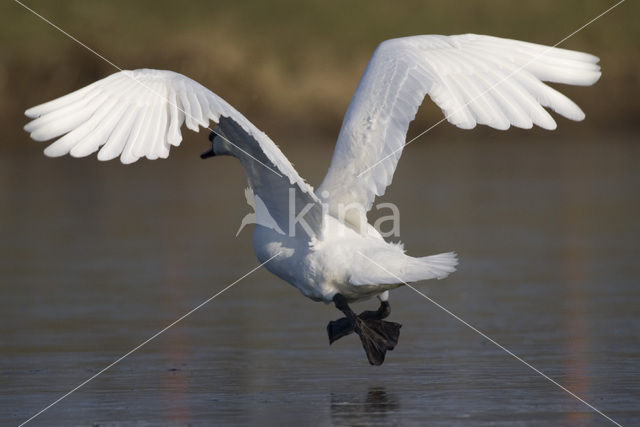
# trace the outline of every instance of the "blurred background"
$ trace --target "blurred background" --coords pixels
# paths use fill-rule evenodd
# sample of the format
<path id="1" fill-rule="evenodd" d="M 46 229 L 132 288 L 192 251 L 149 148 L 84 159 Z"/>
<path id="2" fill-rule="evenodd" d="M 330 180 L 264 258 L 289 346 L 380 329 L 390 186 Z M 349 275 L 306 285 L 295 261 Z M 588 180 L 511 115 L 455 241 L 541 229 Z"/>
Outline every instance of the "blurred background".
<path id="1" fill-rule="evenodd" d="M 456 249 L 461 259 L 460 270 L 444 281 L 420 282 L 421 290 L 624 425 L 640 423 L 640 266 L 639 137 L 640 5 L 627 1 L 559 46 L 599 55 L 604 75 L 594 87 L 557 87 L 585 110 L 586 121 L 575 123 L 554 115 L 558 130 L 462 131 L 444 122 L 407 147 L 384 201 L 396 203 L 401 211 L 401 239 L 409 253 L 417 256 Z M 47 159 L 23 130 L 25 109 L 114 73 L 114 68 L 12 1 L 0 4 L 0 225 L 0 425 L 21 422 L 257 265 L 251 246 L 250 226 L 234 238 L 242 217 L 250 212 L 243 195 L 246 179 L 233 159 L 199 160 L 198 154 L 208 148 L 207 132 L 186 132 L 183 144 L 167 161 L 142 161 L 127 167 L 94 159 Z M 328 347 L 324 325 L 340 315 L 334 308 L 306 300 L 296 290 L 261 269 L 33 421 L 45 425 L 137 423 L 366 425 L 381 424 L 602 425 L 606 420 L 410 290 L 402 287 L 392 293 L 392 320 L 404 323 L 399 344 L 381 368 L 370 368 L 356 338 L 350 336 Z M 554 1 L 302 2 L 39 1 L 24 3 L 123 69 L 158 68 L 184 73 L 220 95 L 271 136 L 311 185 L 318 185 L 326 171 L 343 115 L 371 53 L 385 39 L 409 35 L 479 33 L 553 45 L 614 4 L 608 1 Z M 440 110 L 427 100 L 409 130 L 410 139 L 443 118 Z"/>
<path id="2" fill-rule="evenodd" d="M 220 2 L 210 1 L 115 1 L 103 2 L 72 0 L 68 1 L 32 1 L 26 3 L 123 69 L 148 68 L 169 69 L 186 74 L 221 95 L 280 141 L 285 137 L 315 136 L 335 138 L 348 103 L 367 61 L 378 43 L 389 38 L 420 34 L 457 34 L 474 32 L 553 45 L 615 3 L 600 0 L 572 1 L 540 0 L 527 5 L 503 0 L 457 2 L 443 1 L 414 1 L 399 5 L 383 1 L 355 1 L 333 6 L 323 1 L 269 1 Z M 114 72 L 113 67 L 81 47 L 13 2 L 5 2 L 2 6 L 0 89 L 2 119 L 14 123 L 22 119 L 21 108 L 70 91 Z M 640 29 L 636 21 L 640 8 L 635 2 L 626 2 L 623 8 L 595 22 L 566 41 L 559 47 L 588 51 L 600 57 L 605 71 L 597 90 L 565 89 L 588 113 L 589 119 L 574 131 L 590 132 L 595 129 L 617 130 L 638 127 L 638 101 L 631 94 L 639 93 Z M 413 126 L 422 130 L 442 117 L 439 110 L 427 102 Z M 431 131 L 431 137 L 451 132 L 446 125 Z"/>

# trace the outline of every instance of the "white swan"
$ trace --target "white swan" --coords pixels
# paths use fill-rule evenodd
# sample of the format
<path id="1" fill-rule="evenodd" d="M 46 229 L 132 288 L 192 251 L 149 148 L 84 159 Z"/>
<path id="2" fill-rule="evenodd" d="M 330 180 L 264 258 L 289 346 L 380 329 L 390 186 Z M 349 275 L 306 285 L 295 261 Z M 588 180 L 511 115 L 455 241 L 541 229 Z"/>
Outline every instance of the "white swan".
<path id="1" fill-rule="evenodd" d="M 316 301 L 333 302 L 347 317 L 328 323 L 329 342 L 355 331 L 360 337 L 371 364 L 382 364 L 386 352 L 397 344 L 400 324 L 381 320 L 389 315 L 388 290 L 406 282 L 445 277 L 456 269 L 457 260 L 454 252 L 418 258 L 405 255 L 401 245 L 387 243 L 365 218 L 376 196 L 381 196 L 391 181 L 404 144 L 408 127 L 426 94 L 443 110 L 448 121 L 465 130 L 481 124 L 504 130 L 512 125 L 527 129 L 534 125 L 553 130 L 557 125 L 544 106 L 572 120 L 583 120 L 584 114 L 574 102 L 541 81 L 590 86 L 600 78 L 599 58 L 589 54 L 489 36 L 468 34 L 453 36 L 425 35 L 388 40 L 379 45 L 369 62 L 346 113 L 328 173 L 316 191 L 302 179 L 271 139 L 220 97 L 189 78 L 175 72 L 144 69 L 119 72 L 65 96 L 26 110 L 25 115 L 35 119 L 24 126 L 34 140 L 42 141 L 62 136 L 45 149 L 45 155 L 83 157 L 98 151 L 98 160 L 108 160 L 119 156 L 124 164 L 143 158 L 167 158 L 171 146 L 181 144 L 181 123 L 193 130 L 208 126 L 210 119 L 219 124 L 211 136 L 211 149 L 202 156 L 232 155 L 240 161 L 255 196 L 257 221 L 253 237 L 254 250 L 261 263 L 275 256 L 265 267 L 297 288 L 306 296 Z M 376 295 L 381 301 L 380 309 L 355 315 L 347 303 Z"/>

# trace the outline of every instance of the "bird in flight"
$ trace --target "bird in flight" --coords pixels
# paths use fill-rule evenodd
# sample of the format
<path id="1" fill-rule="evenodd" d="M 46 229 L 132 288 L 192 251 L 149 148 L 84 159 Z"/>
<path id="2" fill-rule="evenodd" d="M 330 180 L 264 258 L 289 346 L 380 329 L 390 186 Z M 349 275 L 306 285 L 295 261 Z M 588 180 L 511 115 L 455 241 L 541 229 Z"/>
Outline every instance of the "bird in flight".
<path id="1" fill-rule="evenodd" d="M 485 35 L 468 34 L 451 36 L 425 35 L 386 40 L 377 47 L 365 70 L 346 113 L 327 174 L 316 191 L 302 179 L 274 142 L 227 102 L 192 79 L 171 71 L 144 69 L 120 71 L 69 94 L 26 110 L 25 115 L 33 119 L 24 128 L 35 141 L 59 138 L 43 151 L 50 158 L 68 154 L 80 158 L 96 152 L 99 160 L 119 158 L 125 165 L 143 158 L 167 158 L 171 147 L 180 145 L 182 124 L 195 131 L 212 121 L 217 124 L 209 136 L 210 147 L 201 158 L 229 155 L 239 160 L 253 194 L 256 214 L 253 241 L 256 256 L 270 272 L 293 285 L 311 300 L 333 303 L 345 316 L 328 324 L 329 343 L 355 332 L 359 337 L 371 365 L 383 364 L 386 353 L 397 345 L 401 324 L 385 320 L 390 315 L 389 290 L 411 282 L 445 277 L 456 270 L 457 256 L 453 252 L 421 257 L 407 256 L 401 244 L 388 243 L 366 219 L 376 196 L 382 196 L 390 183 L 405 143 L 407 130 L 426 94 L 441 108 L 447 120 L 459 128 L 470 129 L 479 124 L 506 131 L 511 126 L 528 129 L 535 125 L 552 131 L 557 125 L 545 107 L 571 120 L 580 121 L 586 115 L 573 101 L 543 82 L 590 86 L 601 76 L 598 57 L 585 53 Z M 356 314 L 348 304 L 376 296 L 380 301 L 379 309 Z"/>

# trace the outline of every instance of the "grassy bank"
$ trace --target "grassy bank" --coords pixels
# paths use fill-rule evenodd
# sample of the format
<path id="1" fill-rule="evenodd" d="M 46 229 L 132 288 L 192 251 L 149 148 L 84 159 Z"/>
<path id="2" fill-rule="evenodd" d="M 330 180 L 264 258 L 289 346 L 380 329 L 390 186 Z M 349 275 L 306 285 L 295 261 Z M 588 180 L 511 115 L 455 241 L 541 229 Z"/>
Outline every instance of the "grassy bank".
<path id="1" fill-rule="evenodd" d="M 368 59 L 378 42 L 393 37 L 429 33 L 452 34 L 470 32 L 490 34 L 548 44 L 555 44 L 615 3 L 607 1 L 562 1 L 541 0 L 525 3 L 497 0 L 455 2 L 449 1 L 413 2 L 362 1 L 340 2 L 247 1 L 243 2 L 171 1 L 32 1 L 28 5 L 122 68 L 165 68 L 184 73 L 220 94 L 271 135 L 290 138 L 302 135 L 324 137 L 335 136 L 353 91 Z M 3 24 L 0 28 L 0 109 L 3 125 L 22 123 L 21 112 L 27 107 L 72 90 L 115 71 L 112 66 L 96 57 L 15 3 L 7 0 L 0 8 Z M 628 1 L 563 43 L 562 47 L 588 51 L 601 57 L 604 75 L 595 88 L 567 88 L 565 92 L 584 108 L 588 118 L 581 130 L 636 128 L 639 109 L 636 94 L 640 92 L 640 28 L 637 24 L 640 8 L 637 2 Z M 415 133 L 440 119 L 441 111 L 426 102 L 413 127 Z M 444 132 L 441 125 L 433 134 Z"/>

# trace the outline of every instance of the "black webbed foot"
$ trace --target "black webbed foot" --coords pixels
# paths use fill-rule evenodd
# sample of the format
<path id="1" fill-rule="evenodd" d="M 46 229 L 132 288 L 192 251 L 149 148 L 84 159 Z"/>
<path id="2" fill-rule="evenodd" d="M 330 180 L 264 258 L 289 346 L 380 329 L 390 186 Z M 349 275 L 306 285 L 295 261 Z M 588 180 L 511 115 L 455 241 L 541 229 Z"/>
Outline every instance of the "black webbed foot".
<path id="1" fill-rule="evenodd" d="M 329 338 L 330 344 L 331 344 L 337 340 L 354 332 L 354 324 L 349 318 L 344 317 L 334 321 L 330 321 L 327 326 L 327 330 Z"/>
<path id="2" fill-rule="evenodd" d="M 388 301 L 383 301 L 377 311 L 365 311 L 356 316 L 347 303 L 345 298 L 338 293 L 334 298 L 334 302 L 337 308 L 344 312 L 346 317 L 333 321 L 329 322 L 327 328 L 330 344 L 337 340 L 354 332 L 356 332 L 360 338 L 368 359 L 372 365 L 381 365 L 384 361 L 386 352 L 392 349 L 397 345 L 401 324 L 382 320 L 390 315 L 390 307 Z"/>
<path id="3" fill-rule="evenodd" d="M 384 361 L 386 352 L 394 349 L 398 342 L 401 324 L 377 319 L 363 320 L 359 319 L 356 323 L 355 331 L 360 337 L 364 349 L 370 364 L 375 365 L 381 365 Z"/>

